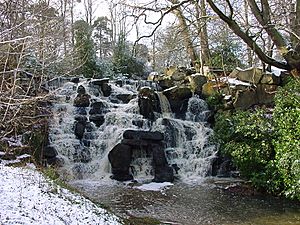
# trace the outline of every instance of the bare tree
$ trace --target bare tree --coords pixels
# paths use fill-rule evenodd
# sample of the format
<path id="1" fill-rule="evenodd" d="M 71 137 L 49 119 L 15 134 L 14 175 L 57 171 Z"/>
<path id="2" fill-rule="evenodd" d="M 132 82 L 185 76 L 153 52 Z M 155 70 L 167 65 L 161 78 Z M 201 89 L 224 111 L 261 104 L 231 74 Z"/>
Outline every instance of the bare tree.
<path id="1" fill-rule="evenodd" d="M 270 57 L 259 45 L 253 38 L 251 33 L 247 30 L 243 30 L 234 17 L 235 12 L 233 7 L 231 1 L 225 0 L 226 5 L 229 9 L 229 13 L 225 13 L 220 6 L 219 6 L 212 0 L 207 0 L 208 3 L 217 15 L 229 26 L 231 30 L 245 42 L 257 55 L 261 60 L 267 64 L 280 68 L 285 69 L 291 71 L 295 74 L 299 74 L 300 68 L 300 56 L 299 52 L 300 48 L 299 44 L 299 40 L 292 47 L 283 35 L 273 22 L 272 13 L 272 8 L 270 5 L 268 0 L 261 0 L 259 5 L 256 0 L 248 0 L 249 5 L 251 9 L 252 14 L 254 15 L 260 26 L 261 30 L 265 31 L 272 41 L 284 59 L 284 62 L 274 58 Z M 299 0 L 297 0 L 296 5 L 298 6 L 300 2 Z M 298 20 L 298 16 L 297 14 L 295 20 Z"/>

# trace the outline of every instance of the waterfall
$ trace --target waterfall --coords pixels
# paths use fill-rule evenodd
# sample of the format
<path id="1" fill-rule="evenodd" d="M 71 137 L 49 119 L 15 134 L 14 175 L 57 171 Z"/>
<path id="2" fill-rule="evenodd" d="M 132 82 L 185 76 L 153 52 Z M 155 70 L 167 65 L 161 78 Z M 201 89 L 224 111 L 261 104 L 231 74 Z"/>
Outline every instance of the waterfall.
<path id="1" fill-rule="evenodd" d="M 115 145 L 121 142 L 124 131 L 130 129 L 136 130 L 159 131 L 164 134 L 164 139 L 166 143 L 165 153 L 169 164 L 179 169 L 176 176 L 183 181 L 190 181 L 200 179 L 210 174 L 211 161 L 215 157 L 216 149 L 214 145 L 209 141 L 213 131 L 207 126 L 205 121 L 207 117 L 208 111 L 206 103 L 197 96 L 190 98 L 188 104 L 188 108 L 186 114 L 186 120 L 172 118 L 172 114 L 170 105 L 165 95 L 160 92 L 157 92 L 163 117 L 157 119 L 152 123 L 139 114 L 138 100 L 136 86 L 122 84 L 121 86 L 111 83 L 112 92 L 109 97 L 104 97 L 92 87 L 88 81 L 83 81 L 78 84 L 68 82 L 54 91 L 57 101 L 52 107 L 53 118 L 50 124 L 49 137 L 50 144 L 58 151 L 60 160 L 63 165 L 60 169 L 61 174 L 66 179 L 81 179 L 104 180 L 108 181 L 111 174 L 108 158 L 108 154 Z M 98 126 L 91 120 L 91 106 L 87 107 L 77 107 L 73 106 L 73 101 L 77 94 L 76 90 L 79 85 L 83 86 L 91 97 L 91 103 L 97 102 L 105 106 L 104 123 Z M 133 155 L 133 159 L 131 165 L 131 169 L 135 179 L 149 179 L 153 178 L 152 160 L 151 154 L 136 151 Z M 85 127 L 85 131 L 82 138 L 78 139 L 74 133 L 75 125 L 80 118 L 87 118 Z M 124 103 L 117 98 L 121 96 L 135 96 L 129 101 Z"/>
<path id="2" fill-rule="evenodd" d="M 159 100 L 161 111 L 162 116 L 165 117 L 172 117 L 172 112 L 170 104 L 166 96 L 161 92 L 156 92 L 157 95 Z"/>

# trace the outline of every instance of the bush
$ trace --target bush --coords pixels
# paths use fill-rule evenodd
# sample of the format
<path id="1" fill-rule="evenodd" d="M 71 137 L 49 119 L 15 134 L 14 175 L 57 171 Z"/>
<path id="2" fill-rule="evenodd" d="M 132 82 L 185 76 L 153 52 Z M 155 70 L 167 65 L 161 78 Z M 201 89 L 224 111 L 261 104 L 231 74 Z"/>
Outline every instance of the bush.
<path id="1" fill-rule="evenodd" d="M 233 161 L 240 171 L 242 176 L 251 180 L 256 188 L 263 189 L 270 193 L 278 195 L 283 194 L 289 198 L 300 200 L 300 80 L 293 80 L 277 92 L 275 100 L 275 106 L 273 116 L 269 116 L 264 110 L 250 111 L 242 111 L 230 113 L 217 113 L 216 122 L 214 129 L 216 138 L 220 141 L 220 150 L 222 154 L 231 157 Z"/>
<path id="2" fill-rule="evenodd" d="M 260 110 L 253 113 L 248 111 L 244 112 L 240 111 L 230 115 L 219 114 L 216 120 L 215 131 L 218 138 L 221 139 L 221 149 L 222 153 L 231 157 L 243 176 L 247 178 L 251 179 L 254 174 L 258 173 L 265 168 L 269 160 L 273 157 L 274 153 L 271 136 L 272 135 L 271 122 L 265 115 L 264 111 Z"/>
<path id="3" fill-rule="evenodd" d="M 274 143 L 276 154 L 276 159 L 275 159 L 278 170 L 284 182 L 284 194 L 291 198 L 298 198 L 300 201 L 300 80 L 292 80 L 284 87 L 280 89 L 276 95 L 275 102 L 276 106 L 274 112 L 274 118 L 276 133 L 276 139 L 274 139 Z"/>

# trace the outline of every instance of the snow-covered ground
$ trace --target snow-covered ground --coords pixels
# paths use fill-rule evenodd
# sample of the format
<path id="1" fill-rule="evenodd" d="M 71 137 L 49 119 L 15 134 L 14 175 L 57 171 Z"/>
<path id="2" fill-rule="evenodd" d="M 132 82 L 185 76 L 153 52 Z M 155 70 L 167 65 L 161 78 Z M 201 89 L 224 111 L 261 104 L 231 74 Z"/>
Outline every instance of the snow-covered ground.
<path id="1" fill-rule="evenodd" d="M 100 225 L 104 224 L 113 225 L 121 224 L 121 221 L 115 216 L 78 194 L 75 194 L 57 185 L 52 183 L 36 170 L 31 168 L 16 168 L 10 167 L 0 164 L 0 225 L 18 224 L 31 225 L 86 225 Z"/>

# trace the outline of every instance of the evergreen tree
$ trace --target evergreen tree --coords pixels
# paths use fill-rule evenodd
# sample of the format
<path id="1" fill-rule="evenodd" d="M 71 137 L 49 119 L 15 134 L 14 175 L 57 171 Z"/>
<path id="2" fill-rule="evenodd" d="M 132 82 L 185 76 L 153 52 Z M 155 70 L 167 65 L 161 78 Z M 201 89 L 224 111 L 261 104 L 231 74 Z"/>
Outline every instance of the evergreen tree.
<path id="1" fill-rule="evenodd" d="M 79 20 L 74 23 L 75 39 L 76 64 L 78 65 L 77 74 L 82 74 L 86 77 L 94 77 L 96 76 L 98 71 L 96 61 L 96 56 L 93 39 L 92 38 L 92 28 L 88 23 L 83 20 Z"/>

